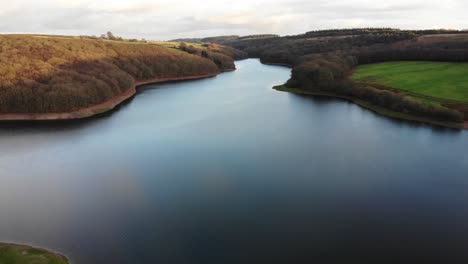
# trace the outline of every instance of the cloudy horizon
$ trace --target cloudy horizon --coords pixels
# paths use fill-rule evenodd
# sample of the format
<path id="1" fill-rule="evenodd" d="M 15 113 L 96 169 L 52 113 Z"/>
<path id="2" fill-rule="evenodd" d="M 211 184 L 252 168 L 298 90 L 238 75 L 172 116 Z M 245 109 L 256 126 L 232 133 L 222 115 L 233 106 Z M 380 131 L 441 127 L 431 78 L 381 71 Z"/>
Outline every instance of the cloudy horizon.
<path id="1" fill-rule="evenodd" d="M 284 35 L 298 34 L 313 30 L 338 28 L 375 27 L 387 27 L 407 29 L 429 29 L 433 28 L 458 29 L 468 29 L 468 22 L 464 17 L 464 10 L 468 10 L 468 3 L 460 0 L 435 1 L 411 0 L 407 1 L 399 0 L 376 1 L 366 0 L 335 1 L 315 0 L 311 1 L 297 0 L 265 0 L 249 1 L 245 0 L 229 1 L 225 0 L 191 1 L 180 0 L 164 1 L 135 0 L 131 2 L 122 0 L 45 0 L 41 1 L 18 0 L 5 3 L 0 11 L 0 33 L 21 33 L 71 35 L 99 35 L 108 31 L 126 38 L 141 38 L 163 40 L 186 37 L 203 37 L 221 35 L 275 34 Z"/>

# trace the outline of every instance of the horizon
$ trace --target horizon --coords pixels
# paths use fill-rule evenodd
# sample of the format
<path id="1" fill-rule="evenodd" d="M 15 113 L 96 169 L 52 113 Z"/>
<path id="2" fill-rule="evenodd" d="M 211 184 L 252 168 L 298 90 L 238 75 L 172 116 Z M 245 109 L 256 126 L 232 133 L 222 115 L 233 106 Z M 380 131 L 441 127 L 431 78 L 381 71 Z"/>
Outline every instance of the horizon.
<path id="1" fill-rule="evenodd" d="M 450 31 L 458 31 L 464 33 L 468 31 L 468 29 L 439 28 L 433 28 L 411 29 L 406 29 L 390 27 L 383 27 L 379 28 L 375 27 L 357 27 L 355 28 L 332 28 L 326 29 L 308 30 L 304 32 L 300 32 L 296 34 L 292 34 L 284 35 L 273 33 L 263 33 L 247 35 L 232 35 L 228 34 L 222 35 L 213 35 L 194 37 L 182 37 L 170 39 L 153 39 L 139 38 L 137 37 L 133 39 L 143 39 L 149 41 L 167 41 L 167 42 L 184 39 L 201 39 L 215 37 L 227 37 L 231 36 L 240 37 L 244 37 L 260 35 L 276 35 L 280 37 L 284 37 L 305 34 L 311 32 L 329 31 L 340 30 L 348 30 L 371 29 L 389 29 L 401 31 L 427 31 L 431 30 Z M 115 32 L 109 30 L 98 34 L 90 35 L 81 34 L 73 35 L 69 35 L 40 33 L 20 32 L 0 32 L 0 35 L 19 35 L 42 36 L 69 37 L 95 37 L 99 38 L 103 35 L 107 35 L 108 32 L 115 33 Z M 116 37 L 122 37 L 117 34 Z"/>
<path id="2" fill-rule="evenodd" d="M 182 38 L 199 38 L 224 35 L 250 35 L 263 34 L 294 35 L 316 30 L 354 28 L 399 28 L 403 30 L 446 29 L 464 30 L 468 28 L 468 23 L 464 18 L 464 12 L 468 7 L 468 3 L 458 0 L 452 0 L 443 2 L 433 1 L 371 1 L 367 0 L 337 1 L 332 2 L 321 0 L 311 1 L 261 0 L 254 3 L 244 0 L 234 2 L 229 0 L 196 2 L 177 0 L 167 3 L 160 1 L 136 0 L 131 3 L 121 0 L 112 1 L 108 0 L 96 2 L 88 0 L 46 0 L 39 3 L 29 0 L 20 0 L 9 4 L 0 11 L 0 33 L 5 34 L 36 34 L 77 36 L 82 35 L 99 35 L 108 31 L 125 38 L 160 40 L 168 40 Z"/>

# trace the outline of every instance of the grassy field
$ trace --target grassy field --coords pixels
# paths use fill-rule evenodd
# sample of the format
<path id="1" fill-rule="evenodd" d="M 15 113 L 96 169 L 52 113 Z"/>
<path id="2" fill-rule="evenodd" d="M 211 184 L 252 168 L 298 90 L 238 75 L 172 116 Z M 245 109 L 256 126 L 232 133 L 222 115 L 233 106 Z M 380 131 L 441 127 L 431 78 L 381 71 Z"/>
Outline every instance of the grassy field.
<path id="1" fill-rule="evenodd" d="M 352 76 L 352 79 L 358 82 L 362 82 L 376 85 L 380 85 L 404 91 L 411 95 L 448 103 L 468 103 L 468 63 L 419 62 L 389 62 L 385 63 L 364 65 L 358 67 Z"/>
<path id="2" fill-rule="evenodd" d="M 31 247 L 18 245 L 4 244 L 0 244 L 0 264 L 67 264 L 68 262 L 65 257 L 55 254 L 46 251 L 41 249 L 36 249 Z"/>
<path id="3" fill-rule="evenodd" d="M 405 113 L 397 112 L 381 107 L 377 106 L 365 101 L 348 96 L 341 95 L 334 93 L 320 92 L 308 91 L 300 89 L 295 88 L 291 88 L 284 85 L 279 85 L 272 88 L 278 91 L 287 92 L 301 95 L 327 97 L 336 98 L 346 100 L 354 103 L 360 106 L 378 114 L 391 118 L 402 120 L 411 121 L 439 126 L 448 128 L 461 129 L 463 128 L 463 124 L 450 122 L 445 122 L 423 117 L 414 116 Z"/>

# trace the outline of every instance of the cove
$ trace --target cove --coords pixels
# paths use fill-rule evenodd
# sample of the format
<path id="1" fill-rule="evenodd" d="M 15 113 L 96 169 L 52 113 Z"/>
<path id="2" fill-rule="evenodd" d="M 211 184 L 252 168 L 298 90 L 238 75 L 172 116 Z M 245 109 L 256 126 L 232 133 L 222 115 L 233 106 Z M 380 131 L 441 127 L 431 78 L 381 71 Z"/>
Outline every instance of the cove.
<path id="1" fill-rule="evenodd" d="M 286 81 L 291 69 L 260 64 L 258 60 L 237 61 L 237 71 L 221 74 L 214 78 L 187 82 L 149 85 L 132 100 L 110 115 L 72 123 L 1 124 L 0 132 L 0 241 L 33 245 L 66 255 L 73 264 L 130 263 L 290 263 L 306 260 L 324 263 L 343 263 L 410 262 L 414 260 L 468 261 L 468 202 L 468 133 L 387 119 L 346 101 L 306 97 L 276 91 L 271 88 Z"/>

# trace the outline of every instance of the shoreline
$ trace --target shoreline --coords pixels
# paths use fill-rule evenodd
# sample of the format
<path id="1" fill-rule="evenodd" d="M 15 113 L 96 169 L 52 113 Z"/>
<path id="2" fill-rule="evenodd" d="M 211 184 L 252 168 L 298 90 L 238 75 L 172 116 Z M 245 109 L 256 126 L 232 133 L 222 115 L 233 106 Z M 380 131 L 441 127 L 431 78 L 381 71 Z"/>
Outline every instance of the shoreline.
<path id="1" fill-rule="evenodd" d="M 43 248 L 30 245 L 26 244 L 20 244 L 4 242 L 0 242 L 0 247 L 5 246 L 3 247 L 15 248 L 19 249 L 19 248 L 28 250 L 37 250 L 42 251 L 42 254 L 47 254 L 53 256 L 62 260 L 66 263 L 70 263 L 70 261 L 64 254 L 56 252 Z"/>
<path id="2" fill-rule="evenodd" d="M 468 121 L 461 123 L 455 123 L 439 121 L 423 117 L 414 116 L 385 109 L 385 108 L 376 106 L 362 100 L 356 99 L 351 97 L 334 94 L 330 93 L 305 91 L 298 89 L 293 88 L 289 88 L 283 85 L 279 85 L 272 88 L 278 91 L 287 92 L 304 95 L 326 97 L 335 98 L 348 101 L 353 103 L 375 113 L 391 118 L 414 122 L 417 122 L 430 125 L 443 127 L 453 129 L 461 129 L 468 130 Z"/>
<path id="3" fill-rule="evenodd" d="M 294 66 L 289 64 L 283 63 L 274 63 L 262 62 L 262 64 L 267 65 L 273 66 L 277 66 L 286 67 L 292 69 L 293 67 Z"/>
<path id="4" fill-rule="evenodd" d="M 461 123 L 455 123 L 439 121 L 428 118 L 415 116 L 397 112 L 377 106 L 371 104 L 362 100 L 356 99 L 351 97 L 345 96 L 330 93 L 305 91 L 299 89 L 289 88 L 283 85 L 279 85 L 272 88 L 279 91 L 312 96 L 327 97 L 340 99 L 355 103 L 355 104 L 373 112 L 387 117 L 402 120 L 421 123 L 435 126 L 439 126 L 447 128 L 456 129 L 468 130 L 468 120 Z M 281 63 L 270 63 L 262 62 L 262 64 L 276 66 L 281 66 L 285 67 L 292 68 L 292 65 Z M 347 75 L 350 76 L 353 71 L 352 71 Z"/>
<path id="5" fill-rule="evenodd" d="M 69 112 L 49 113 L 25 113 L 17 114 L 19 113 L 0 114 L 0 121 L 49 121 L 72 120 L 84 119 L 111 111 L 126 101 L 134 97 L 137 92 L 137 87 L 150 84 L 173 82 L 182 81 L 195 80 L 215 77 L 221 73 L 221 71 L 202 75 L 198 75 L 179 77 L 158 78 L 156 79 L 135 81 L 131 88 L 123 93 L 112 98 L 104 102 Z"/>

